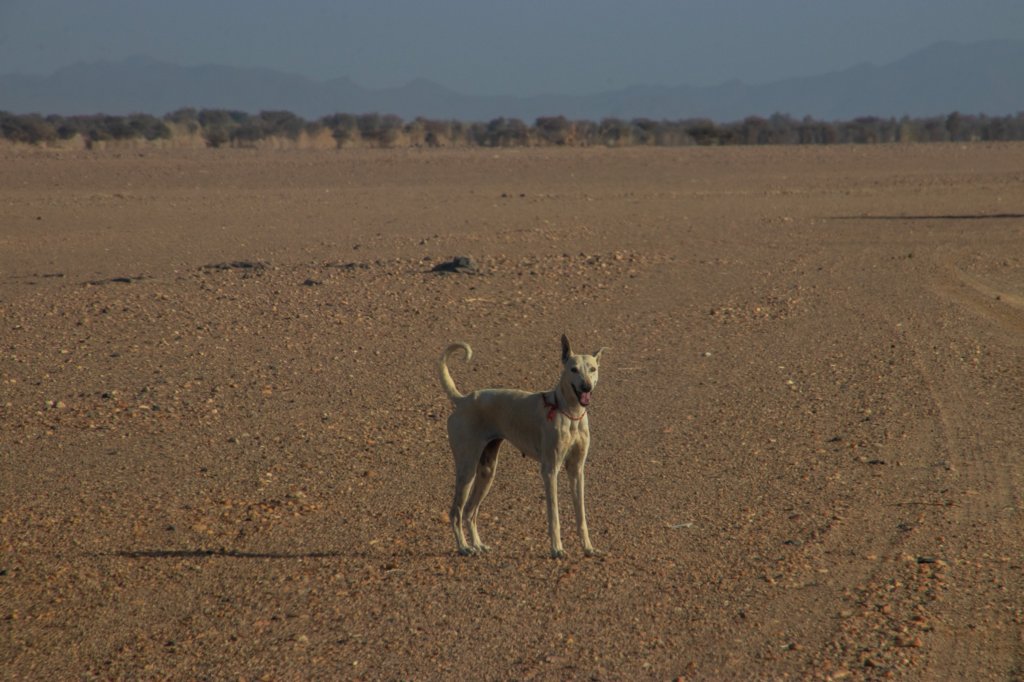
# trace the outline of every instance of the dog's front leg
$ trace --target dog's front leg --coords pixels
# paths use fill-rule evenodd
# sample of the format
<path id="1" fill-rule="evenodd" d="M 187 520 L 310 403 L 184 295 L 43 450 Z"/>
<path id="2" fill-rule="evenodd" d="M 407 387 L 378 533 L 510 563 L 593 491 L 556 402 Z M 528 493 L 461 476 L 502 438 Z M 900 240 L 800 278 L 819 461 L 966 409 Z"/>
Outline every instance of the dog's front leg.
<path id="1" fill-rule="evenodd" d="M 568 460 L 566 468 L 573 494 L 573 504 L 576 517 L 578 533 L 586 556 L 597 556 L 602 553 L 594 548 L 589 537 L 585 507 L 585 488 L 584 467 L 586 452 L 581 454 L 577 453 Z"/>
<path id="2" fill-rule="evenodd" d="M 541 474 L 545 489 L 547 508 L 547 514 L 549 533 L 551 545 L 551 557 L 556 558 L 563 558 L 565 553 L 561 543 L 557 493 L 557 485 L 558 465 L 554 460 L 553 452 L 551 457 L 542 457 Z"/>

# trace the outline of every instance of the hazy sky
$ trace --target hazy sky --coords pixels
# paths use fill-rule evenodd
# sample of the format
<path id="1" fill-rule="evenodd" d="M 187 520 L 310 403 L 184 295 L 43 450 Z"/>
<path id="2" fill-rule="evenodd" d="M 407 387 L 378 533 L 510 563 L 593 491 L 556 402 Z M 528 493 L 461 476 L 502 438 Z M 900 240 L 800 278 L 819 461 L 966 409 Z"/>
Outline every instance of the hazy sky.
<path id="1" fill-rule="evenodd" d="M 319 79 L 347 76 L 365 87 L 397 86 L 420 76 L 465 93 L 529 95 L 553 92 L 583 94 L 637 84 L 715 84 L 734 79 L 756 83 L 844 68 L 866 61 L 885 64 L 939 40 L 966 42 L 995 39 L 1024 39 L 1024 0 L 587 0 L 289 0 L 0 0 L 0 73 L 45 73 L 78 61 L 113 60 L 140 54 L 183 65 L 217 64 L 270 67 Z"/>

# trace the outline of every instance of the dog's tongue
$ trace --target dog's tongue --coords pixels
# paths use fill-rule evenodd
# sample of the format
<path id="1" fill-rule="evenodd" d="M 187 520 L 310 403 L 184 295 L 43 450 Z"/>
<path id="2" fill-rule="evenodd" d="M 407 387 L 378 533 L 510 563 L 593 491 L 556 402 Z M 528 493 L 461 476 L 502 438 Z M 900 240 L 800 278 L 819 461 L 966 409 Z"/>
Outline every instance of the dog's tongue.
<path id="1" fill-rule="evenodd" d="M 591 396 L 590 392 L 583 392 L 579 394 L 579 402 L 581 406 L 586 407 L 589 405 L 590 400 Z"/>

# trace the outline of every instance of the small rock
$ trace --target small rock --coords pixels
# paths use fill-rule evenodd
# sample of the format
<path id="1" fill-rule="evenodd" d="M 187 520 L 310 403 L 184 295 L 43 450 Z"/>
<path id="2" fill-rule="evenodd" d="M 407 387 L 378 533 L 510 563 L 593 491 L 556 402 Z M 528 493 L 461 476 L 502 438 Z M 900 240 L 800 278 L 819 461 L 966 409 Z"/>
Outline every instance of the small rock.
<path id="1" fill-rule="evenodd" d="M 472 258 L 467 256 L 455 256 L 452 260 L 437 264 L 431 270 L 431 272 L 446 273 L 475 274 L 478 273 L 478 266 Z"/>
<path id="2" fill-rule="evenodd" d="M 896 644 L 898 647 L 911 648 L 919 648 L 923 646 L 923 641 L 919 636 L 907 637 L 900 636 L 896 638 Z"/>

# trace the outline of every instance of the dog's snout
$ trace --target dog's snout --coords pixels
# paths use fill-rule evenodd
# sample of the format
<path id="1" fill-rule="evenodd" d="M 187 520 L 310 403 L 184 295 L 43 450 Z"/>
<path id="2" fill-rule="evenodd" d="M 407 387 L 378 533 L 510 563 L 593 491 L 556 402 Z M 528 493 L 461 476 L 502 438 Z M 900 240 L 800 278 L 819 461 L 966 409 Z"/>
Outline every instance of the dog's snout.
<path id="1" fill-rule="evenodd" d="M 582 384 L 581 383 L 580 390 L 583 392 L 590 392 L 593 390 L 593 386 L 590 382 L 586 382 Z"/>

